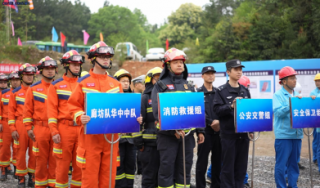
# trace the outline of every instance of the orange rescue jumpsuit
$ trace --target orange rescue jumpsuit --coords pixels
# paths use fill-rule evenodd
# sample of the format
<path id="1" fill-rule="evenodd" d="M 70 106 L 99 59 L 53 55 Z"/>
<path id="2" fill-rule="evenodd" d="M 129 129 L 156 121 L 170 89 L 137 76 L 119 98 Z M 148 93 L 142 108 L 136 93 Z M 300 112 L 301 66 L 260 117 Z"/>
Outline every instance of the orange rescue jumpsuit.
<path id="1" fill-rule="evenodd" d="M 70 78 L 64 75 L 63 77 L 53 82 L 49 88 L 47 105 L 48 121 L 52 136 L 59 134 L 61 140 L 59 144 L 53 144 L 53 153 L 56 159 L 56 187 L 68 187 L 69 178 L 68 174 L 70 163 L 72 160 L 73 168 L 71 183 L 71 187 L 81 187 L 81 170 L 76 164 L 76 150 L 78 146 L 78 137 L 80 126 L 75 124 L 68 109 L 67 102 L 72 92 L 75 88 L 77 83 L 77 78 Z"/>
<path id="2" fill-rule="evenodd" d="M 25 126 L 27 131 L 33 129 L 36 141 L 33 144 L 33 153 L 35 157 L 36 161 L 35 182 L 35 187 L 48 187 L 46 186 L 55 187 L 55 174 L 56 162 L 53 156 L 53 143 L 50 130 L 48 125 L 47 110 L 47 95 L 48 89 L 51 84 L 45 82 L 42 78 L 42 80 L 30 86 L 27 92 L 25 100 L 25 104 L 23 116 L 23 122 Z"/>
<path id="3" fill-rule="evenodd" d="M 112 180 L 109 179 L 110 167 L 110 157 L 111 145 L 105 139 L 103 134 L 91 135 L 93 134 L 84 134 L 84 127 L 80 119 L 82 114 L 84 114 L 84 105 L 85 93 L 93 92 L 116 93 L 123 92 L 121 85 L 117 80 L 107 75 L 108 74 L 102 75 L 93 73 L 92 68 L 90 73 L 83 77 L 79 78 L 78 83 L 75 89 L 72 93 L 68 101 L 68 107 L 77 124 L 82 125 L 80 130 L 79 141 L 79 145 L 77 151 L 77 164 L 82 170 L 82 188 L 104 188 L 109 187 L 109 181 L 112 181 L 112 187 L 115 187 L 115 180 L 118 163 L 117 162 L 118 150 L 119 143 L 114 144 L 112 160 L 113 165 L 112 168 Z M 111 141 L 111 134 L 107 134 L 107 138 Z M 118 139 L 118 135 L 114 135 L 114 140 Z M 109 99 L 100 99 L 106 101 Z"/>
<path id="4" fill-rule="evenodd" d="M 21 86 L 12 91 L 9 102 L 9 126 L 12 132 L 17 131 L 19 135 L 19 139 L 14 141 L 14 147 L 16 150 L 17 155 L 16 174 L 18 176 L 24 176 L 28 173 L 35 173 L 35 160 L 34 156 L 32 152 L 33 141 L 29 138 L 27 133 L 26 128 L 23 123 L 23 109 L 24 107 L 26 94 L 29 87 L 25 87 L 22 83 Z M 26 152 L 29 147 L 28 153 L 29 157 L 28 162 L 28 168 L 26 165 Z"/>
<path id="5" fill-rule="evenodd" d="M 1 91 L 0 116 L 1 122 L 3 126 L 3 130 L 0 134 L 0 166 L 3 167 L 8 167 L 10 164 L 10 160 L 15 166 L 16 162 L 16 152 L 15 148 L 12 148 L 12 152 L 11 151 L 11 144 L 13 144 L 13 141 L 10 129 L 8 123 L 8 107 L 10 95 L 12 94 L 12 88 L 10 89 L 6 89 Z M 11 159 L 11 154 L 12 154 L 12 158 Z"/>

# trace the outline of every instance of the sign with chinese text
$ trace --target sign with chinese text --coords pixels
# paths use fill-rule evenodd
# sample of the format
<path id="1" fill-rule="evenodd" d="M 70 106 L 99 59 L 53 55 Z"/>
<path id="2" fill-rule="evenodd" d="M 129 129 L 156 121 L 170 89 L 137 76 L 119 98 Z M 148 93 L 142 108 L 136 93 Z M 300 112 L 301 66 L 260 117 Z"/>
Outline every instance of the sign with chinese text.
<path id="1" fill-rule="evenodd" d="M 177 130 L 195 128 L 201 128 L 205 127 L 205 113 L 204 100 L 204 96 L 203 92 L 197 92 L 193 93 L 189 92 L 185 93 L 186 92 L 180 92 L 178 93 L 159 93 L 158 96 L 159 114 L 160 126 L 160 130 Z"/>
<path id="2" fill-rule="evenodd" d="M 296 97 L 291 97 L 290 100 L 290 105 L 291 123 L 291 127 L 294 128 L 311 128 L 320 127 L 320 98 L 317 98 L 313 100 L 311 97 L 304 97 L 300 99 Z"/>
<path id="3" fill-rule="evenodd" d="M 140 128 L 137 118 L 140 117 L 141 103 L 141 94 L 133 93 L 87 93 L 85 101 L 86 101 L 86 114 L 92 118 L 85 127 L 85 134 L 100 134 L 123 133 L 128 133 L 139 132 Z"/>
<path id="4" fill-rule="evenodd" d="M 18 71 L 20 66 L 22 65 L 18 64 L 0 64 L 0 73 L 10 73 L 14 71 Z"/>
<path id="5" fill-rule="evenodd" d="M 255 132 L 272 131 L 273 129 L 273 114 L 272 99 L 240 99 L 242 100 L 237 99 L 236 101 L 235 112 L 235 129 L 237 133 L 251 132 Z"/>

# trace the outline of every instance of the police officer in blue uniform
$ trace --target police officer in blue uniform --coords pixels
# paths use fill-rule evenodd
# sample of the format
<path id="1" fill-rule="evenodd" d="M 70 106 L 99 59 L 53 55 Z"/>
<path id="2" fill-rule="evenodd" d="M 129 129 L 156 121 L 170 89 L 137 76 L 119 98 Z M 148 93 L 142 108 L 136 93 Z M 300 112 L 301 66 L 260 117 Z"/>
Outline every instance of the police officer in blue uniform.
<path id="1" fill-rule="evenodd" d="M 182 136 L 185 137 L 186 180 L 187 187 L 190 187 L 191 170 L 193 159 L 193 150 L 195 146 L 195 140 L 193 135 L 194 131 L 193 131 L 187 136 L 185 136 L 185 131 L 180 129 L 178 135 L 174 129 L 170 131 L 159 131 L 157 135 L 157 146 L 160 156 L 160 165 L 158 175 L 158 187 L 184 187 L 183 157 Z M 188 74 L 187 68 L 184 62 L 186 58 L 184 51 L 173 48 L 167 51 L 164 56 L 164 68 L 160 76 L 159 80 L 154 86 L 152 93 L 152 106 L 154 117 L 158 122 L 158 93 L 165 92 L 194 92 L 194 88 L 188 84 L 187 80 Z M 204 129 L 197 129 L 198 137 L 198 143 L 200 144 L 204 142 Z"/>
<path id="2" fill-rule="evenodd" d="M 205 102 L 206 121 L 205 136 L 205 142 L 198 146 L 198 157 L 196 167 L 196 188 L 206 188 L 206 182 L 205 177 L 208 164 L 208 158 L 210 151 L 212 152 L 211 159 L 212 166 L 211 177 L 211 188 L 220 188 L 220 181 L 221 159 L 221 144 L 220 137 L 219 133 L 220 133 L 219 119 L 213 110 L 213 106 L 214 96 L 216 92 L 217 88 L 214 88 L 212 84 L 215 79 L 215 74 L 216 72 L 213 66 L 206 66 L 208 67 L 203 67 L 202 72 L 202 77 L 204 81 L 204 85 L 197 89 L 198 92 L 204 92 Z"/>
<path id="3" fill-rule="evenodd" d="M 248 89 L 238 83 L 238 81 L 242 75 L 242 68 L 244 67 L 241 63 L 241 61 L 236 59 L 237 60 L 231 60 L 226 63 L 227 73 L 229 77 L 229 81 L 225 84 L 219 87 L 216 93 L 215 93 L 213 109 L 219 118 L 220 124 L 220 132 L 222 152 L 221 159 L 222 164 L 221 171 L 220 180 L 221 182 L 220 187 L 227 188 L 243 188 L 244 186 L 243 181 L 245 177 L 247 168 L 249 147 L 249 139 L 247 133 L 236 133 L 234 123 L 234 111 L 235 99 L 250 98 L 250 93 Z M 249 135 L 253 138 L 253 133 Z"/>

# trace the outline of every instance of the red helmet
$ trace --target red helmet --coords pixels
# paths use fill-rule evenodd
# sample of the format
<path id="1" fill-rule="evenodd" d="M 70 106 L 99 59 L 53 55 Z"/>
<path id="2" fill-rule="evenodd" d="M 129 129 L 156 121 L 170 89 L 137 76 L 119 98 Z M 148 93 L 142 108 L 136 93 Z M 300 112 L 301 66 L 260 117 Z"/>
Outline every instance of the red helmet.
<path id="1" fill-rule="evenodd" d="M 9 77 L 5 74 L 4 73 L 0 73 L 0 81 L 9 81 Z"/>
<path id="2" fill-rule="evenodd" d="M 94 57 L 97 57 L 99 55 L 108 55 L 112 57 L 113 57 L 114 53 L 114 51 L 113 47 L 108 46 L 108 45 L 101 41 L 91 46 L 90 50 L 87 53 L 89 59 L 90 59 Z"/>
<path id="3" fill-rule="evenodd" d="M 13 71 L 13 72 L 9 74 L 9 80 L 14 79 L 20 79 L 18 71 Z"/>
<path id="4" fill-rule="evenodd" d="M 246 76 L 243 75 L 239 80 L 238 82 L 242 85 L 246 87 L 248 87 L 250 84 L 250 79 Z"/>
<path id="5" fill-rule="evenodd" d="M 44 68 L 45 67 L 53 67 L 57 68 L 58 66 L 57 62 L 48 56 L 47 56 L 43 58 L 42 58 L 37 65 L 37 68 L 40 70 Z"/>
<path id="6" fill-rule="evenodd" d="M 26 63 L 22 65 L 19 69 L 19 76 L 21 76 L 23 74 L 27 74 L 32 75 L 36 74 L 37 71 L 36 68 L 28 63 Z"/>
<path id="7" fill-rule="evenodd" d="M 291 67 L 287 66 L 283 68 L 278 72 L 279 74 L 279 78 L 280 82 L 279 82 L 281 85 L 281 80 L 287 77 L 297 75 L 297 72 Z"/>
<path id="8" fill-rule="evenodd" d="M 84 59 L 85 59 L 83 55 L 82 57 L 76 50 L 71 50 L 67 52 L 66 52 L 60 60 L 61 63 L 79 63 L 81 64 L 85 62 Z"/>
<path id="9" fill-rule="evenodd" d="M 182 51 L 175 48 L 170 48 L 172 49 L 167 50 L 165 54 L 164 55 L 164 61 L 165 63 L 168 62 L 175 60 L 183 60 L 184 63 L 186 59 L 186 54 Z"/>

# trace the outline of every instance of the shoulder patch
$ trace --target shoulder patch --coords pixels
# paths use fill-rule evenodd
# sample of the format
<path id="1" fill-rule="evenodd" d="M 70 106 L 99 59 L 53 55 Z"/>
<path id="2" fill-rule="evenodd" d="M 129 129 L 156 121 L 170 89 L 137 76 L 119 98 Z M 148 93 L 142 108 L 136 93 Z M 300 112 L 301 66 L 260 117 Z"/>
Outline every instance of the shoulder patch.
<path id="1" fill-rule="evenodd" d="M 54 85 L 64 80 L 63 79 L 62 77 L 58 79 L 53 82 L 52 81 L 52 85 Z"/>
<path id="2" fill-rule="evenodd" d="M 14 93 L 20 90 L 21 88 L 21 86 L 18 87 L 11 92 Z"/>
<path id="3" fill-rule="evenodd" d="M 88 74 L 84 76 L 79 78 L 77 82 L 79 83 L 86 79 L 87 78 L 91 76 L 92 75 Z"/>
<path id="4" fill-rule="evenodd" d="M 35 83 L 30 86 L 31 87 L 41 84 L 41 80 Z"/>
<path id="5" fill-rule="evenodd" d="M 2 94 L 6 93 L 7 92 L 11 90 L 9 89 L 4 89 L 6 90 L 2 90 Z"/>

